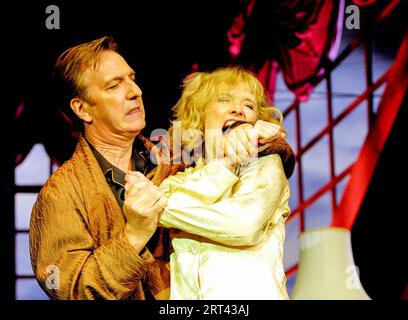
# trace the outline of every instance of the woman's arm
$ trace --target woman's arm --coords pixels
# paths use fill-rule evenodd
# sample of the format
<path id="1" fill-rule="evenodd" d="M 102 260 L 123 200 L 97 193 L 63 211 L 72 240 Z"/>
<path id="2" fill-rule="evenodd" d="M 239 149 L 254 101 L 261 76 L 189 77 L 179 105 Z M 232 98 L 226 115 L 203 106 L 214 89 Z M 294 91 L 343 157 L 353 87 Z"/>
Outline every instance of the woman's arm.
<path id="1" fill-rule="evenodd" d="M 286 204 L 289 197 L 289 186 L 278 155 L 271 155 L 260 158 L 253 159 L 238 169 L 237 174 L 240 178 L 232 185 L 233 178 L 227 183 L 222 181 L 228 169 L 220 167 L 216 170 L 206 170 L 206 167 L 169 178 L 162 183 L 161 188 L 168 197 L 168 202 L 161 217 L 160 224 L 168 228 L 176 228 L 194 234 L 228 245 L 236 246 L 253 245 L 259 242 L 262 238 L 263 231 L 269 223 L 276 224 L 281 216 L 288 214 Z M 214 188 L 210 190 L 208 182 L 203 183 L 196 177 L 200 177 L 205 181 L 217 182 L 228 188 Z M 190 177 L 196 174 L 192 184 Z M 208 193 L 212 197 L 207 198 Z M 193 187 L 193 192 L 189 189 Z"/>

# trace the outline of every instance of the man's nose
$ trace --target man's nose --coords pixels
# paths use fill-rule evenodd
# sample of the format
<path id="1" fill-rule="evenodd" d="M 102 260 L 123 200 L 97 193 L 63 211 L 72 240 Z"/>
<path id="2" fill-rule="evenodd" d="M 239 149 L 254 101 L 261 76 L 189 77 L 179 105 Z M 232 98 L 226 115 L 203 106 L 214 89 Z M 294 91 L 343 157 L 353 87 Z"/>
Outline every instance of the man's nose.
<path id="1" fill-rule="evenodd" d="M 132 80 L 129 80 L 129 87 L 127 97 L 129 99 L 133 99 L 133 98 L 142 96 L 142 91 L 138 85 Z"/>

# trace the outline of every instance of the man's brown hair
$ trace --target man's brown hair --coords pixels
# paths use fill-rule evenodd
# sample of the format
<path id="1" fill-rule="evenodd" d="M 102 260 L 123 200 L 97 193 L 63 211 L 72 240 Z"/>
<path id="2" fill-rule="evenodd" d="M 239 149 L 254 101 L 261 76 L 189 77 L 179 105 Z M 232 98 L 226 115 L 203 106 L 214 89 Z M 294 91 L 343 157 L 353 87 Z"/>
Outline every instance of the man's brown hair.
<path id="1" fill-rule="evenodd" d="M 86 98 L 86 87 L 83 81 L 82 75 L 85 70 L 90 67 L 95 69 L 100 59 L 101 53 L 106 50 L 117 51 L 117 45 L 112 37 L 105 36 L 101 38 L 69 48 L 58 57 L 55 67 L 55 74 L 59 79 L 64 87 L 67 100 L 76 97 Z"/>
<path id="2" fill-rule="evenodd" d="M 59 109 L 63 116 L 69 118 L 79 131 L 83 131 L 84 127 L 82 121 L 75 114 L 70 107 L 70 100 L 77 97 L 89 100 L 89 96 L 87 94 L 86 85 L 83 80 L 83 73 L 88 67 L 95 69 L 100 61 L 101 53 L 106 50 L 111 50 L 117 52 L 117 44 L 112 37 L 104 36 L 104 37 L 72 47 L 63 52 L 58 58 L 54 69 L 53 80 L 51 89 L 53 94 L 55 106 Z"/>

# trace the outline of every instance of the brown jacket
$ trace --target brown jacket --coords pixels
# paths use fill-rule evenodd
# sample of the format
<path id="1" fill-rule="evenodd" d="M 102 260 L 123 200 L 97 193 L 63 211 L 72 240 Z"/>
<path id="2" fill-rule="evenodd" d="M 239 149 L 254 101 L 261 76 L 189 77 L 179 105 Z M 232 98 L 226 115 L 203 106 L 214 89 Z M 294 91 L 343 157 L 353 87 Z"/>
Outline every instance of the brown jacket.
<path id="1" fill-rule="evenodd" d="M 30 250 L 33 269 L 37 280 L 51 298 L 62 299 L 144 299 L 150 294 L 159 299 L 168 298 L 169 284 L 169 272 L 167 259 L 164 259 L 161 236 L 153 254 L 147 248 L 140 256 L 127 240 L 123 232 L 126 221 L 122 211 L 106 181 L 90 147 L 81 135 L 72 158 L 65 163 L 51 176 L 42 189 L 33 208 L 30 229 Z"/>

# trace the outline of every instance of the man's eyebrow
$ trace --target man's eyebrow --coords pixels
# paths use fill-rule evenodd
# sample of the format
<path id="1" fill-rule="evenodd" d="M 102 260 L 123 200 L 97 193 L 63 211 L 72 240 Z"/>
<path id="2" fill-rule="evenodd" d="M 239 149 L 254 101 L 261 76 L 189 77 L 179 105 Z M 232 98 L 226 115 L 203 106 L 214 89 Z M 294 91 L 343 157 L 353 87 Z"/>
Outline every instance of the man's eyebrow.
<path id="1" fill-rule="evenodd" d="M 116 76 L 114 77 L 109 79 L 105 81 L 105 85 L 109 85 L 110 83 L 115 81 L 119 81 L 123 80 L 123 76 Z"/>
<path id="2" fill-rule="evenodd" d="M 110 84 L 111 82 L 116 81 L 121 81 L 125 78 L 122 76 L 116 76 L 110 79 L 106 80 L 104 85 L 106 86 Z M 130 77 L 135 77 L 136 73 L 133 70 L 128 73 L 129 78 Z"/>

